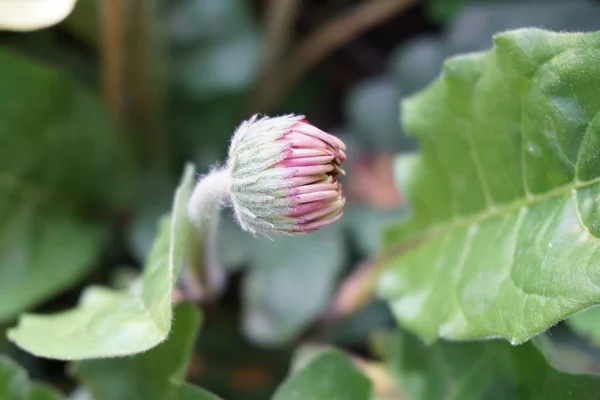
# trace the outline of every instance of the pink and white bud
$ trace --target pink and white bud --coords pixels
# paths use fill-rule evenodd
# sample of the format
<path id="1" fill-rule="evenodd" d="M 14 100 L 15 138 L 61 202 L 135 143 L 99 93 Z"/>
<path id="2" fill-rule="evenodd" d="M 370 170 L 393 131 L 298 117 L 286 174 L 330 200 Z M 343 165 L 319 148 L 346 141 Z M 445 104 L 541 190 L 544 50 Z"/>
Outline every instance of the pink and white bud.
<path id="1" fill-rule="evenodd" d="M 230 179 L 229 186 L 232 205 L 238 222 L 243 229 L 254 234 L 292 234 L 314 231 L 337 220 L 342 216 L 345 200 L 337 177 L 345 173 L 339 166 L 346 159 L 344 142 L 308 123 L 304 116 L 289 115 L 271 118 L 267 117 L 260 118 L 255 115 L 238 127 L 232 139 L 227 167 Z"/>

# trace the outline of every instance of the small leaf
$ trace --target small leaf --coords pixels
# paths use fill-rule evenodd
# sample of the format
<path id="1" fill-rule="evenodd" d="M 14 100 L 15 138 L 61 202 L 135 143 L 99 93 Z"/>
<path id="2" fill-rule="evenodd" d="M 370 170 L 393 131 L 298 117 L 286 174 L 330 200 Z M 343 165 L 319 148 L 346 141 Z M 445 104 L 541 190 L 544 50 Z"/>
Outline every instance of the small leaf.
<path id="1" fill-rule="evenodd" d="M 76 0 L 37 0 L 33 1 L 13 0 L 0 0 L 0 30 L 28 31 L 45 28 L 56 24 L 60 22 L 68 16 L 74 7 Z"/>
<path id="2" fill-rule="evenodd" d="M 26 370 L 7 357 L 0 355 L 0 399 L 13 400 L 57 400 L 65 398 L 56 391 L 46 385 L 31 383 L 28 377 Z"/>
<path id="3" fill-rule="evenodd" d="M 316 354 L 311 354 L 302 367 L 297 370 L 283 382 L 274 395 L 272 400 L 305 400 L 309 399 L 330 400 L 369 400 L 371 395 L 371 383 L 352 363 L 349 358 L 339 351 L 334 349 L 328 349 Z"/>
<path id="4" fill-rule="evenodd" d="M 138 287 L 128 292 L 122 292 L 100 287 L 93 287 L 86 289 L 77 308 L 53 315 L 26 315 L 22 316 L 17 327 L 8 331 L 8 338 L 23 349 L 41 357 L 71 360 L 119 356 L 144 352 L 166 339 L 171 327 L 171 294 L 173 285 L 183 261 L 191 226 L 187 218 L 186 209 L 194 178 L 194 167 L 188 165 L 174 199 L 170 218 L 165 218 L 162 222 L 160 232 L 155 241 L 144 270 L 143 278 Z"/>
<path id="5" fill-rule="evenodd" d="M 108 115 L 90 91 L 82 87 L 64 72 L 51 69 L 7 50 L 0 50 L 0 143 L 0 315 L 0 322 L 13 319 L 19 312 L 37 305 L 51 296 L 71 286 L 81 279 L 95 263 L 107 232 L 109 216 L 127 202 L 131 175 Z"/>
<path id="6" fill-rule="evenodd" d="M 456 57 L 447 61 L 441 78 L 427 89 L 404 103 L 405 128 L 420 140 L 421 155 L 399 158 L 398 176 L 413 210 L 413 218 L 387 233 L 388 247 L 407 248 L 401 255 L 390 256 L 379 281 L 379 293 L 389 301 L 396 317 L 404 326 L 429 341 L 439 337 L 461 339 L 500 337 L 509 339 L 513 344 L 521 343 L 571 314 L 600 302 L 600 218 L 598 213 L 600 185 L 597 151 L 600 138 L 600 90 L 600 34 L 576 34 L 554 33 L 537 29 L 524 29 L 496 35 L 493 51 Z"/>
<path id="7" fill-rule="evenodd" d="M 505 342 L 497 341 L 466 343 L 454 343 L 441 341 L 431 346 L 426 346 L 415 337 L 404 333 L 399 333 L 390 339 L 386 357 L 391 371 L 398 381 L 398 385 L 414 400 L 458 399 L 462 400 L 497 399 L 559 400 L 566 399 L 588 400 L 597 399 L 600 388 L 600 377 L 588 375 L 575 375 L 558 371 L 551 367 L 534 345 L 529 343 L 514 347 Z"/>
<path id="8" fill-rule="evenodd" d="M 133 357 L 97 360 L 80 361 L 75 364 L 73 370 L 75 376 L 83 381 L 97 399 L 125 400 L 136 399 L 155 400 L 172 399 L 187 399 L 194 400 L 217 399 L 207 393 L 184 382 L 188 358 L 193 348 L 200 324 L 200 316 L 195 307 L 189 304 L 180 304 L 175 308 L 173 329 L 167 340 L 145 353 Z"/>

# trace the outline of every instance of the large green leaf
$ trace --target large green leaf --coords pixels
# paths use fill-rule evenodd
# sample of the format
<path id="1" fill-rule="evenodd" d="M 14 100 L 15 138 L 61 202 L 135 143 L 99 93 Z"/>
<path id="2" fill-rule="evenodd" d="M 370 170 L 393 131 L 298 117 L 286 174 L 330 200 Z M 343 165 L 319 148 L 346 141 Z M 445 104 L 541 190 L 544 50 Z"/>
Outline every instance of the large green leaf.
<path id="1" fill-rule="evenodd" d="M 50 358 L 73 360 L 116 356 L 133 354 L 145 351 L 165 340 L 171 328 L 171 294 L 173 285 L 183 261 L 191 226 L 187 218 L 186 209 L 194 178 L 194 167 L 188 165 L 174 199 L 170 218 L 165 218 L 147 261 L 142 278 L 138 285 L 133 285 L 130 290 L 121 292 L 101 287 L 93 287 L 86 289 L 77 308 L 52 315 L 26 315 L 22 316 L 17 327 L 8 331 L 8 338 L 22 348 L 38 356 Z"/>
<path id="2" fill-rule="evenodd" d="M 59 400 L 65 398 L 56 391 L 48 386 L 31 382 L 28 377 L 26 370 L 7 357 L 0 355 L 0 399 L 5 400 Z"/>
<path id="3" fill-rule="evenodd" d="M 20 312 L 37 304 L 79 281 L 95 262 L 105 232 L 110 211 L 122 206 L 128 192 L 130 174 L 127 170 L 108 116 L 90 92 L 76 83 L 65 73 L 48 68 L 6 50 L 0 50 L 0 314 L 0 321 L 10 320 Z M 97 218 L 89 218 L 95 213 Z"/>
<path id="4" fill-rule="evenodd" d="M 145 353 L 133 357 L 97 360 L 89 360 L 77 362 L 74 366 L 73 372 L 90 390 L 96 399 L 126 400 L 135 399 L 159 400 L 168 399 L 212 400 L 217 398 L 184 382 L 186 366 L 200 326 L 200 316 L 196 309 L 191 304 L 181 304 L 176 307 L 174 313 L 174 324 L 171 333 L 166 341 Z"/>
<path id="5" fill-rule="evenodd" d="M 569 34 L 527 28 L 494 36 L 495 47 L 492 51 L 456 57 L 446 62 L 443 74 L 432 86 L 404 103 L 405 128 L 420 140 L 421 155 L 399 158 L 399 177 L 413 209 L 412 219 L 387 233 L 388 246 L 405 251 L 389 257 L 379 283 L 380 294 L 390 301 L 394 313 L 401 323 L 428 341 L 440 337 L 456 339 L 503 337 L 517 345 L 573 313 L 600 302 L 600 216 L 597 211 L 600 204 L 600 163 L 597 156 L 600 139 L 600 49 L 600 34 Z"/>
<path id="6" fill-rule="evenodd" d="M 310 354 L 306 362 L 284 381 L 273 396 L 273 400 L 306 400 L 310 399 L 329 400 L 369 400 L 371 393 L 371 383 L 352 363 L 350 359 L 338 350 L 332 349 L 327 349 L 314 354 Z"/>
<path id="7" fill-rule="evenodd" d="M 440 399 L 473 400 L 531 400 L 570 399 L 585 400 L 597 399 L 600 392 L 600 376 L 576 375 L 558 371 L 551 367 L 539 351 L 530 343 L 515 347 L 503 341 L 492 341 L 472 343 L 460 343 L 440 342 L 428 347 L 415 337 L 404 333 L 395 335 L 389 342 L 386 356 L 389 367 L 399 384 L 412 400 L 436 400 Z"/>

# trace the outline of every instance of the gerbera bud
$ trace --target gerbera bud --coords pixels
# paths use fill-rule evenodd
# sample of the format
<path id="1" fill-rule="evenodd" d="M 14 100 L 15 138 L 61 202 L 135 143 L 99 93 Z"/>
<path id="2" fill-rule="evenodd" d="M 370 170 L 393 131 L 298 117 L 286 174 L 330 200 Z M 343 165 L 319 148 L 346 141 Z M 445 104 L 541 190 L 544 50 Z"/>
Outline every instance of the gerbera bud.
<path id="1" fill-rule="evenodd" d="M 237 222 L 244 230 L 269 236 L 273 234 L 290 234 L 311 232 L 340 219 L 345 201 L 338 178 L 345 173 L 339 166 L 346 159 L 344 142 L 309 124 L 303 116 L 288 115 L 273 118 L 254 116 L 240 125 L 232 138 L 227 165 L 223 168 L 214 170 L 200 179 L 191 196 L 188 210 L 189 218 L 201 228 L 214 217 L 221 205 L 228 203 L 233 207 Z"/>
<path id="2" fill-rule="evenodd" d="M 304 116 L 287 115 L 273 118 L 255 116 L 241 124 L 234 134 L 229 151 L 229 160 L 227 166 L 231 179 L 230 188 L 231 200 L 238 223 L 245 231 L 267 235 L 279 233 L 290 234 L 314 231 L 337 220 L 342 216 L 345 200 L 338 177 L 344 173 L 339 165 L 346 159 L 344 142 L 322 131 L 308 123 Z"/>

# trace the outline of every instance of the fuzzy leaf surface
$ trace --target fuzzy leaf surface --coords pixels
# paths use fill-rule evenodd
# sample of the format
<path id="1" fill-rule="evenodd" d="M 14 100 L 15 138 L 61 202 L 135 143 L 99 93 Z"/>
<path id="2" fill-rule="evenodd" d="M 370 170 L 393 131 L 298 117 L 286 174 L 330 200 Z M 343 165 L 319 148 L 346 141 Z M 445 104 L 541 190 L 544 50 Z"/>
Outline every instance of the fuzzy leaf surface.
<path id="1" fill-rule="evenodd" d="M 405 249 L 389 257 L 379 283 L 379 294 L 390 302 L 393 312 L 402 325 L 429 341 L 439 337 L 458 339 L 502 337 L 517 345 L 571 314 L 600 302 L 600 160 L 597 153 L 600 140 L 600 34 L 557 33 L 536 29 L 523 29 L 495 35 L 493 50 L 456 57 L 446 61 L 442 76 L 424 91 L 405 101 L 403 110 L 405 128 L 420 141 L 421 154 L 400 157 L 397 166 L 399 179 L 412 207 L 412 217 L 386 234 L 388 249 Z"/>
<path id="2" fill-rule="evenodd" d="M 165 217 L 161 222 L 161 227 L 145 266 L 141 280 L 126 291 L 118 291 L 103 287 L 91 287 L 85 290 L 77 308 L 52 315 L 25 315 L 20 318 L 18 326 L 8 331 L 8 338 L 21 348 L 37 356 L 57 359 L 74 360 L 130 355 L 145 351 L 164 341 L 171 328 L 172 312 L 171 297 L 172 289 L 184 258 L 191 226 L 187 218 L 186 209 L 194 178 L 194 167 L 188 166 L 176 192 L 170 217 Z"/>
<path id="3" fill-rule="evenodd" d="M 74 285 L 93 267 L 106 235 L 110 216 L 126 203 L 131 181 L 125 156 L 109 117 L 96 97 L 64 72 L 42 64 L 8 50 L 0 50 L 0 144 L 0 322 L 12 320 L 19 313 Z"/>

